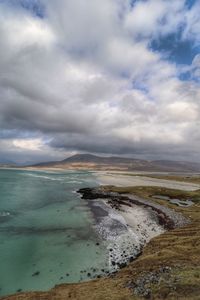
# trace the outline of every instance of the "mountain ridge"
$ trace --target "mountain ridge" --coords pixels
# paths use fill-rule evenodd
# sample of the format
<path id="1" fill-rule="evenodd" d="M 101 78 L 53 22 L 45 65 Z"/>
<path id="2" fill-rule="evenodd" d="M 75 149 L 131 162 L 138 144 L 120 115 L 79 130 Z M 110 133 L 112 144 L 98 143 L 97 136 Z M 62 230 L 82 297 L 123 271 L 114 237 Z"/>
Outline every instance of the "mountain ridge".
<path id="1" fill-rule="evenodd" d="M 49 168 L 58 168 L 67 169 L 71 168 L 74 169 L 86 169 L 109 170 L 116 170 L 139 171 L 157 171 L 182 172 L 186 171 L 195 172 L 200 172 L 200 163 L 187 162 L 183 161 L 161 160 L 145 160 L 132 158 L 128 158 L 116 156 L 112 156 L 106 157 L 90 154 L 84 153 L 86 154 L 76 154 L 63 160 L 59 161 L 44 162 L 33 165 L 29 167 L 36 167 L 40 168 L 44 167 Z"/>

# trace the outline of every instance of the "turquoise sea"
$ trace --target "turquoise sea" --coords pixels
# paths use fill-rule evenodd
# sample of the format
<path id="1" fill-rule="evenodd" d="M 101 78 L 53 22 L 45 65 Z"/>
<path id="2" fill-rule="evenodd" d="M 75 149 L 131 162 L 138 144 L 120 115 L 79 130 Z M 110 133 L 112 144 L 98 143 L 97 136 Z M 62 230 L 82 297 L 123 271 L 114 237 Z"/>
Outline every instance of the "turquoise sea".
<path id="1" fill-rule="evenodd" d="M 58 284 L 66 282 L 79 282 L 96 276 L 101 273 L 101 269 L 108 270 L 108 250 L 106 244 L 102 242 L 94 227 L 95 220 L 86 201 L 81 199 L 79 194 L 75 193 L 79 188 L 99 185 L 94 173 L 85 171 L 65 171 L 55 172 L 0 169 L 0 295 L 5 295 L 14 293 L 18 291 L 47 290 Z"/>

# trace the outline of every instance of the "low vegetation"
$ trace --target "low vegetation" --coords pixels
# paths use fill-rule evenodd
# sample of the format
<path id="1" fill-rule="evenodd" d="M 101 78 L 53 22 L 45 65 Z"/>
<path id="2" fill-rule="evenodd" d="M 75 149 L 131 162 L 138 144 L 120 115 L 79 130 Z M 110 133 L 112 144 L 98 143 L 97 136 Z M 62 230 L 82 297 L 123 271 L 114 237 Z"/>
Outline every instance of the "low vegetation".
<path id="1" fill-rule="evenodd" d="M 143 187 L 121 187 L 107 186 L 103 188 L 108 191 L 113 191 L 117 192 L 121 194 L 125 194 L 130 193 L 128 194 L 133 194 L 152 200 L 153 197 L 154 196 L 159 196 L 159 195 L 163 196 L 167 196 L 172 199 L 176 198 L 180 200 L 190 200 L 196 203 L 200 203 L 200 189 L 195 191 L 185 191 L 160 187 L 149 187 L 151 186 Z M 153 199 L 156 202 L 158 202 L 164 205 L 167 205 L 167 202 L 163 200 L 163 202 L 160 198 L 160 200 Z"/>

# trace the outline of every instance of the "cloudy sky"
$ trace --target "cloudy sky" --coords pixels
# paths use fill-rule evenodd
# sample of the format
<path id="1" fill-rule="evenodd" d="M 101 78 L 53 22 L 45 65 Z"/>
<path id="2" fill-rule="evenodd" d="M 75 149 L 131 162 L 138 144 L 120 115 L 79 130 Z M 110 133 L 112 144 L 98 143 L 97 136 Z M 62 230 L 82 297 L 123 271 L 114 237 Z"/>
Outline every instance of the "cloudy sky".
<path id="1" fill-rule="evenodd" d="M 200 0 L 195 0 L 145 0 L 0 0 L 0 161 L 32 162 L 62 159 L 72 154 L 88 152 L 103 155 L 122 155 L 132 157 L 152 159 L 168 159 L 200 161 L 200 16 Z"/>

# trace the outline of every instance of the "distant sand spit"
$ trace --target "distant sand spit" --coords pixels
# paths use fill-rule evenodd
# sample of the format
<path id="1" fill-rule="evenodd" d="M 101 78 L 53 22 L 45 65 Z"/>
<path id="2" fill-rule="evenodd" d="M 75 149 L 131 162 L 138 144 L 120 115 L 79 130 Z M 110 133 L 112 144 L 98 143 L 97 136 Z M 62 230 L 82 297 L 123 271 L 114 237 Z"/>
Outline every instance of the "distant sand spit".
<path id="1" fill-rule="evenodd" d="M 96 174 L 98 180 L 101 185 L 105 185 L 126 186 L 155 186 L 168 188 L 181 190 L 188 191 L 194 191 L 200 189 L 200 185 L 198 184 L 191 183 L 185 182 L 181 182 L 170 180 L 161 179 L 153 178 L 142 176 L 138 176 L 124 175 L 120 173 L 98 172 Z"/>

